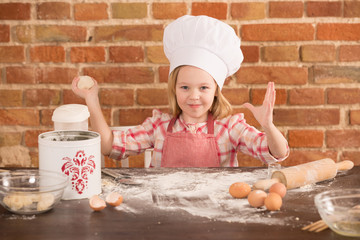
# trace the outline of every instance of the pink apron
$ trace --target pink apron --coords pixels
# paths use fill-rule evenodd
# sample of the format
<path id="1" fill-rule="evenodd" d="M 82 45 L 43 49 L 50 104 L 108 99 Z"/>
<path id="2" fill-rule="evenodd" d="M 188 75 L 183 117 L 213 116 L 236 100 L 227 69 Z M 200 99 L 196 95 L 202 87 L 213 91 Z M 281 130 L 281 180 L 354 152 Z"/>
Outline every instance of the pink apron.
<path id="1" fill-rule="evenodd" d="M 202 134 L 195 134 L 187 132 L 185 133 L 173 133 L 172 129 L 175 122 L 178 118 L 176 117 L 172 118 L 168 126 L 163 147 L 161 166 L 162 167 L 220 167 L 220 159 L 218 153 L 218 148 L 215 140 L 214 131 L 214 121 L 211 114 L 209 114 L 207 122 L 208 134 L 200 133 Z"/>

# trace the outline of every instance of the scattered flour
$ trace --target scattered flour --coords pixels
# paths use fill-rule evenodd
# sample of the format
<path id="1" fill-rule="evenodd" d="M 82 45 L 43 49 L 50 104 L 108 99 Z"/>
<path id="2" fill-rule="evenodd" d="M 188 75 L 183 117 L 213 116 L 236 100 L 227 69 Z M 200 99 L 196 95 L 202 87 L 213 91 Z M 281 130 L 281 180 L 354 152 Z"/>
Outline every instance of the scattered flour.
<path id="1" fill-rule="evenodd" d="M 219 221 L 247 223 L 265 223 L 269 225 L 287 225 L 296 217 L 284 217 L 280 218 L 272 217 L 275 212 L 269 212 L 264 208 L 252 208 L 248 203 L 247 199 L 235 199 L 229 194 L 228 189 L 231 184 L 235 182 L 246 182 L 251 185 L 260 179 L 266 178 L 268 174 L 266 169 L 260 169 L 252 172 L 244 172 L 226 171 L 222 172 L 216 171 L 211 172 L 181 171 L 157 174 L 150 174 L 142 176 L 136 176 L 136 172 L 131 178 L 138 185 L 125 185 L 106 177 L 103 180 L 103 194 L 105 195 L 111 191 L 117 191 L 123 195 L 124 201 L 121 205 L 117 207 L 117 210 L 137 214 L 150 209 L 166 211 L 185 211 L 195 216 L 205 217 L 214 220 Z"/>

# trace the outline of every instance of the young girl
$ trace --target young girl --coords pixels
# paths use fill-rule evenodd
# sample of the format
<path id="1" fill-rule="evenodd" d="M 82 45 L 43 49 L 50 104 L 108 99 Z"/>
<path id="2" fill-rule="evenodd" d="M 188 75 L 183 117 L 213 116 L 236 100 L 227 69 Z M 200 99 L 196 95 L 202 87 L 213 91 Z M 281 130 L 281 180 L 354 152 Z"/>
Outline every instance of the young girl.
<path id="1" fill-rule="evenodd" d="M 186 15 L 174 21 L 165 28 L 164 35 L 164 51 L 170 63 L 170 72 L 168 88 L 171 115 L 154 110 L 153 116 L 148 118 L 140 125 L 126 131 L 111 131 L 102 114 L 98 96 L 98 84 L 94 79 L 94 86 L 88 90 L 77 88 L 78 77 L 73 80 L 72 87 L 74 93 L 85 99 L 90 112 L 90 118 L 92 130 L 101 133 L 101 145 L 102 153 L 114 159 L 120 159 L 140 153 L 150 148 L 154 148 L 151 167 L 232 167 L 238 166 L 236 155 L 238 151 L 243 152 L 259 159 L 266 164 L 282 161 L 289 155 L 289 149 L 286 140 L 273 123 L 273 110 L 275 99 L 274 83 L 269 83 L 262 106 L 256 107 L 248 103 L 244 104 L 253 114 L 263 129 L 264 134 L 246 123 L 243 114 L 238 114 L 231 116 L 231 106 L 220 92 L 226 78 L 236 72 L 240 67 L 243 57 L 240 47 L 240 40 L 230 26 L 218 20 L 205 16 L 190 16 Z"/>

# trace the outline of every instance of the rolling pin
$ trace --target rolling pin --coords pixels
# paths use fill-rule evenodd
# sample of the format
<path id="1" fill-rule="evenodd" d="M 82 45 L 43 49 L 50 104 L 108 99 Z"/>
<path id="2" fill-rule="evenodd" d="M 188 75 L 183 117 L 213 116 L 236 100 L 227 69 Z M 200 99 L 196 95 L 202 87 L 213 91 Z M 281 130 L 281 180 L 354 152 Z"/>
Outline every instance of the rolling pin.
<path id="1" fill-rule="evenodd" d="M 319 160 L 286 168 L 276 171 L 274 171 L 270 179 L 261 180 L 255 183 L 253 187 L 257 189 L 267 190 L 275 183 L 279 182 L 284 184 L 288 189 L 292 189 L 314 183 L 334 178 L 336 175 L 338 170 L 340 171 L 352 169 L 355 164 L 351 161 L 347 160 L 337 163 L 335 163 L 332 159 L 326 158 Z"/>

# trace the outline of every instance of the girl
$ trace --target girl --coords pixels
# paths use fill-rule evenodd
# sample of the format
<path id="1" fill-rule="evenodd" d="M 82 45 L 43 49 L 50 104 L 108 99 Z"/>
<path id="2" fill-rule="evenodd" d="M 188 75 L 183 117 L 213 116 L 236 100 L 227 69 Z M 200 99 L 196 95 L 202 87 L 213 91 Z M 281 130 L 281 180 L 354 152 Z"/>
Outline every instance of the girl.
<path id="1" fill-rule="evenodd" d="M 93 130 L 101 133 L 101 145 L 102 153 L 116 159 L 121 159 L 131 155 L 138 154 L 150 148 L 154 148 L 151 166 L 156 167 L 221 167 L 238 166 L 236 155 L 237 151 L 241 151 L 257 158 L 267 164 L 284 160 L 289 155 L 289 149 L 286 140 L 273 123 L 273 110 L 275 99 L 274 83 L 269 83 L 262 106 L 255 107 L 248 103 L 244 104 L 253 114 L 264 130 L 264 134 L 246 123 L 243 114 L 238 114 L 231 116 L 231 106 L 220 92 L 226 78 L 236 72 L 240 67 L 243 57 L 240 48 L 240 40 L 230 26 L 218 20 L 205 16 L 190 16 L 186 15 L 176 20 L 165 28 L 164 35 L 164 51 L 170 63 L 170 72 L 168 88 L 171 115 L 154 110 L 152 117 L 146 119 L 144 123 L 126 131 L 111 131 L 102 114 L 98 96 L 98 84 L 94 79 L 94 86 L 88 90 L 77 88 L 79 78 L 74 79 L 72 85 L 73 92 L 85 100 L 90 112 L 90 119 Z"/>

